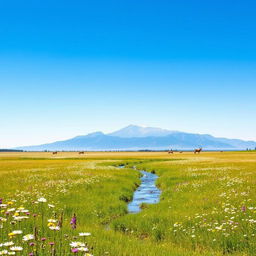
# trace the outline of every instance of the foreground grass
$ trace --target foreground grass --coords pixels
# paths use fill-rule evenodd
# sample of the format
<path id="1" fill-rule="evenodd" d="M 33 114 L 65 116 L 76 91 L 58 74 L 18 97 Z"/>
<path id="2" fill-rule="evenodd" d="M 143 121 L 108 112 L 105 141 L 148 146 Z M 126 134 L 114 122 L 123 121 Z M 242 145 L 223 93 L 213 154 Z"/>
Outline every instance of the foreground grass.
<path id="1" fill-rule="evenodd" d="M 31 217 L 25 221 L 9 224 L 9 220 L 3 223 L 0 237 L 3 242 L 12 241 L 24 247 L 23 255 L 27 255 L 32 252 L 36 255 L 71 255 L 75 254 L 84 255 L 84 252 L 72 252 L 69 244 L 74 241 L 80 241 L 85 242 L 90 254 L 97 255 L 136 255 L 140 256 L 149 255 L 221 255 L 225 254 L 240 255 L 255 255 L 256 213 L 256 191 L 254 187 L 256 174 L 256 153 L 250 152 L 236 152 L 232 153 L 204 153 L 196 155 L 189 153 L 169 155 L 165 153 L 91 153 L 85 156 L 79 156 L 75 153 L 60 153 L 54 157 L 48 153 L 7 153 L 0 154 L 0 197 L 5 202 L 14 202 L 8 208 L 17 208 L 21 206 L 30 210 L 30 216 L 37 213 L 37 217 Z M 133 166 L 150 171 L 154 171 L 159 175 L 158 186 L 163 190 L 160 203 L 156 205 L 145 206 L 141 213 L 133 215 L 127 213 L 127 201 L 131 200 L 133 192 L 139 182 L 139 173 L 129 168 Z M 35 227 L 37 237 L 35 242 L 40 248 L 35 250 L 18 236 L 8 236 L 13 230 L 22 229 L 24 234 L 35 234 Z M 62 220 L 61 231 L 51 230 L 47 224 L 49 219 Z M 77 229 L 71 229 L 70 220 L 75 212 L 77 219 Z M 79 232 L 91 232 L 89 237 L 78 237 Z M 114 167 L 122 163 L 128 164 L 127 168 L 119 169 Z M 42 237 L 47 238 L 47 245 L 42 250 Z M 47 203 L 41 203 L 36 200 L 42 197 L 47 198 Z M 0 216 L 5 217 L 8 209 L 4 207 Z M 55 245 L 48 245 L 50 241 L 54 241 Z M 56 207 L 48 208 L 48 203 Z"/>

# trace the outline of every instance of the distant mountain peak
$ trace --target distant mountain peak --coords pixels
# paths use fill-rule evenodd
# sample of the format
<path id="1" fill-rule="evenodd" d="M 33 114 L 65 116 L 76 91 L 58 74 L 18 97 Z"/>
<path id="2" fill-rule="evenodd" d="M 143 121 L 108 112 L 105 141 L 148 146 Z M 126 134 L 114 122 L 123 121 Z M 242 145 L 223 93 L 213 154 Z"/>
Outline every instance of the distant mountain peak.
<path id="1" fill-rule="evenodd" d="M 197 134 L 174 131 L 152 127 L 144 127 L 136 125 L 129 125 L 117 131 L 107 134 L 100 132 L 91 133 L 87 135 L 79 136 L 66 140 L 41 145 L 20 147 L 15 149 L 19 149 L 36 151 L 51 150 L 69 150 L 73 151 L 82 150 L 138 150 L 146 149 L 153 150 L 166 150 L 171 148 L 181 150 L 189 150 L 200 147 L 204 150 L 209 149 L 213 150 L 214 149 L 237 149 L 256 148 L 256 142 L 252 141 L 246 141 L 235 139 L 216 138 L 210 135 L 202 134 Z"/>
<path id="2" fill-rule="evenodd" d="M 99 131 L 91 133 L 90 133 L 86 136 L 94 137 L 104 135 L 104 133 Z"/>
<path id="3" fill-rule="evenodd" d="M 129 125 L 117 131 L 113 132 L 107 135 L 114 136 L 124 138 L 129 138 L 134 137 L 132 138 L 139 137 L 159 137 L 166 136 L 173 133 L 173 131 L 166 130 L 166 129 L 151 127 L 144 127 L 136 125 Z"/>
<path id="4" fill-rule="evenodd" d="M 92 137 L 95 137 L 104 135 L 104 133 L 99 131 L 91 133 L 90 133 L 86 135 L 81 135 L 74 138 L 78 139 L 77 138 Z"/>

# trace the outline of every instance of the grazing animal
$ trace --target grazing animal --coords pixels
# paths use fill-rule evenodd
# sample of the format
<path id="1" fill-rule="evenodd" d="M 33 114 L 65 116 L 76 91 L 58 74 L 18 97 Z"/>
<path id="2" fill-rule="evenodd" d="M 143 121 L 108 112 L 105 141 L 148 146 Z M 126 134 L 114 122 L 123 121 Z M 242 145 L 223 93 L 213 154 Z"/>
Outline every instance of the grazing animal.
<path id="1" fill-rule="evenodd" d="M 84 154 L 84 151 L 80 151 L 79 154 Z"/>
<path id="2" fill-rule="evenodd" d="M 199 148 L 194 150 L 194 154 L 198 153 L 199 154 L 202 150 L 202 148 Z"/>
<path id="3" fill-rule="evenodd" d="M 51 153 L 54 155 L 57 154 L 57 151 L 55 151 Z"/>
<path id="4" fill-rule="evenodd" d="M 173 150 L 169 150 L 168 153 L 169 154 L 173 154 Z"/>
<path id="5" fill-rule="evenodd" d="M 183 153 L 183 151 L 178 152 L 181 153 Z"/>

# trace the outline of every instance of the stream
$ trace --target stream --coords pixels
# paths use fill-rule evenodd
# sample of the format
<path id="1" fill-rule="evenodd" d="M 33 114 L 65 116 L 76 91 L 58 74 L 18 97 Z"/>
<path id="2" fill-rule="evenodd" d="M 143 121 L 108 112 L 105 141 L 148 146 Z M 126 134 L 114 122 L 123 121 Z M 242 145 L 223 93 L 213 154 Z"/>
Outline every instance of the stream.
<path id="1" fill-rule="evenodd" d="M 141 178 L 141 183 L 134 193 L 133 198 L 133 199 L 128 205 L 128 213 L 137 213 L 141 211 L 140 205 L 143 203 L 150 204 L 154 204 L 158 203 L 160 199 L 161 191 L 156 187 L 155 182 L 158 177 L 157 175 L 149 172 L 144 171 L 140 171 L 142 175 Z"/>

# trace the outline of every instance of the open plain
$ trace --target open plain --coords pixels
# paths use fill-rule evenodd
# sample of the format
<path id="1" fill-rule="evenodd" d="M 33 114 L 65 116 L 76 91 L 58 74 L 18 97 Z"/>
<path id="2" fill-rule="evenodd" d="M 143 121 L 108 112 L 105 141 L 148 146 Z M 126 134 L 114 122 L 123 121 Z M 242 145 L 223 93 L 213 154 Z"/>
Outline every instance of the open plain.
<path id="1" fill-rule="evenodd" d="M 198 154 L 188 152 L 169 154 L 165 152 L 86 152 L 80 155 L 76 152 L 59 152 L 54 155 L 50 152 L 0 153 L 0 252 L 7 251 L 17 255 L 76 255 L 113 256 L 198 255 L 256 255 L 256 151 L 246 151 L 244 152 L 202 152 Z M 140 184 L 140 175 L 139 169 L 155 173 L 159 177 L 155 183 L 161 191 L 160 203 L 154 204 L 143 204 L 141 213 L 128 214 L 127 205 L 132 199 L 133 193 Z M 117 167 L 125 164 L 124 168 Z"/>

